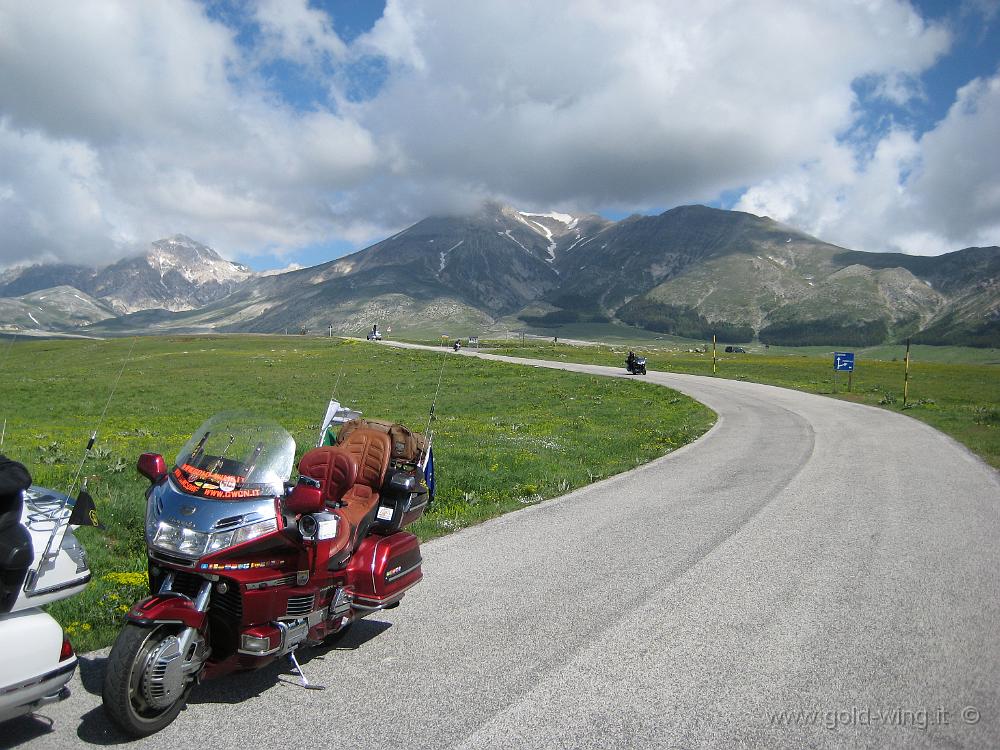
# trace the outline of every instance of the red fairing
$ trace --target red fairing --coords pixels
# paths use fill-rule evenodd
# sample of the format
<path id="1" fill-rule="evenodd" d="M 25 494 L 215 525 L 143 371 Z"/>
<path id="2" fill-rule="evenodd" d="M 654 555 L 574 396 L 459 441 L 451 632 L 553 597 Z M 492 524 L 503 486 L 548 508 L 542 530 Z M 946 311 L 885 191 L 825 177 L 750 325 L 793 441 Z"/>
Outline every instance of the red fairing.
<path id="1" fill-rule="evenodd" d="M 128 620 L 141 625 L 151 624 L 157 622 L 178 622 L 190 627 L 201 628 L 204 623 L 206 614 L 195 609 L 192 601 L 184 596 L 159 594 L 148 597 L 132 606 L 126 616 Z"/>
<path id="2" fill-rule="evenodd" d="M 408 532 L 398 532 L 388 537 L 369 536 L 365 538 L 351 559 L 348 569 L 348 581 L 353 587 L 355 605 L 361 608 L 381 608 L 392 604 L 400 599 L 403 593 L 422 579 L 421 558 L 418 537 Z"/>

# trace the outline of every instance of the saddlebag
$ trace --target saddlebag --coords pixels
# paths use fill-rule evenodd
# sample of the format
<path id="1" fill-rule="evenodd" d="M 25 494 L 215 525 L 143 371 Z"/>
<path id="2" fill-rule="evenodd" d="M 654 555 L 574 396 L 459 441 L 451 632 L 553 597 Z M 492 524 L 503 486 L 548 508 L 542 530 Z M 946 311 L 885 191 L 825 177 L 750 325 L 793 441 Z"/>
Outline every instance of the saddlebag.
<path id="1" fill-rule="evenodd" d="M 354 606 L 361 610 L 379 610 L 396 604 L 406 591 L 422 579 L 421 554 L 417 537 L 407 532 L 399 532 L 388 536 L 368 536 L 363 540 L 348 567 L 348 583 L 354 590 Z"/>

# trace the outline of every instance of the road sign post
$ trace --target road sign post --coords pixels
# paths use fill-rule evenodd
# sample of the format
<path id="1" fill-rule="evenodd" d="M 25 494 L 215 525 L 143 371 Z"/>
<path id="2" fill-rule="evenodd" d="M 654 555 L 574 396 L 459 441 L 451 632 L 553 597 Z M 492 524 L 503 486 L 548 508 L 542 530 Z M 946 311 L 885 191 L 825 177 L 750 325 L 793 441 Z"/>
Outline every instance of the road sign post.
<path id="1" fill-rule="evenodd" d="M 716 336 L 714 333 L 712 338 L 713 352 L 713 374 L 717 374 L 717 357 Z"/>
<path id="2" fill-rule="evenodd" d="M 908 385 L 910 362 L 910 338 L 907 338 L 904 371 L 903 404 L 904 408 L 907 404 L 908 392 Z"/>
<path id="3" fill-rule="evenodd" d="M 834 360 L 833 364 L 834 374 L 834 394 L 837 390 L 838 376 L 840 372 L 849 372 L 848 390 L 850 391 L 852 384 L 852 378 L 855 361 L 855 356 L 853 352 L 834 352 Z"/>

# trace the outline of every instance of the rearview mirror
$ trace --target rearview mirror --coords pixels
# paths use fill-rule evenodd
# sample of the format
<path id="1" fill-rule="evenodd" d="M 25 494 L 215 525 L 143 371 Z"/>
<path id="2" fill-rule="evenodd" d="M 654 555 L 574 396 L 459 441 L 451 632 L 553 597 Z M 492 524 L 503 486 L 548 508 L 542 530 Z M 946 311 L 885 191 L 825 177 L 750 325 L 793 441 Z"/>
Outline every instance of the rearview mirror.
<path id="1" fill-rule="evenodd" d="M 160 454 L 152 453 L 144 453 L 140 455 L 137 464 L 137 468 L 138 472 L 150 480 L 151 483 L 156 484 L 160 482 L 166 475 L 167 471 L 164 459 Z"/>

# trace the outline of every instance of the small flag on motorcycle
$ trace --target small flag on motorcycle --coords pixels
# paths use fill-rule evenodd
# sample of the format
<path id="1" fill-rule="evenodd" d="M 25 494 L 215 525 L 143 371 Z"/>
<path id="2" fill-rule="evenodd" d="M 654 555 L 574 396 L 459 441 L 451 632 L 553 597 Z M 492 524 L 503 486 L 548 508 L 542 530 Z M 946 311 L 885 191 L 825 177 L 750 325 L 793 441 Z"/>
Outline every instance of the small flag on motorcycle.
<path id="1" fill-rule="evenodd" d="M 94 500 L 85 488 L 80 490 L 77 499 L 70 516 L 69 521 L 70 525 L 87 525 L 102 529 L 106 528 L 100 521 L 98 517 Z"/>
<path id="2" fill-rule="evenodd" d="M 433 499 L 435 491 L 434 462 L 432 448 L 428 446 L 427 458 L 424 470 L 424 474 L 425 482 L 428 488 L 430 498 Z"/>

